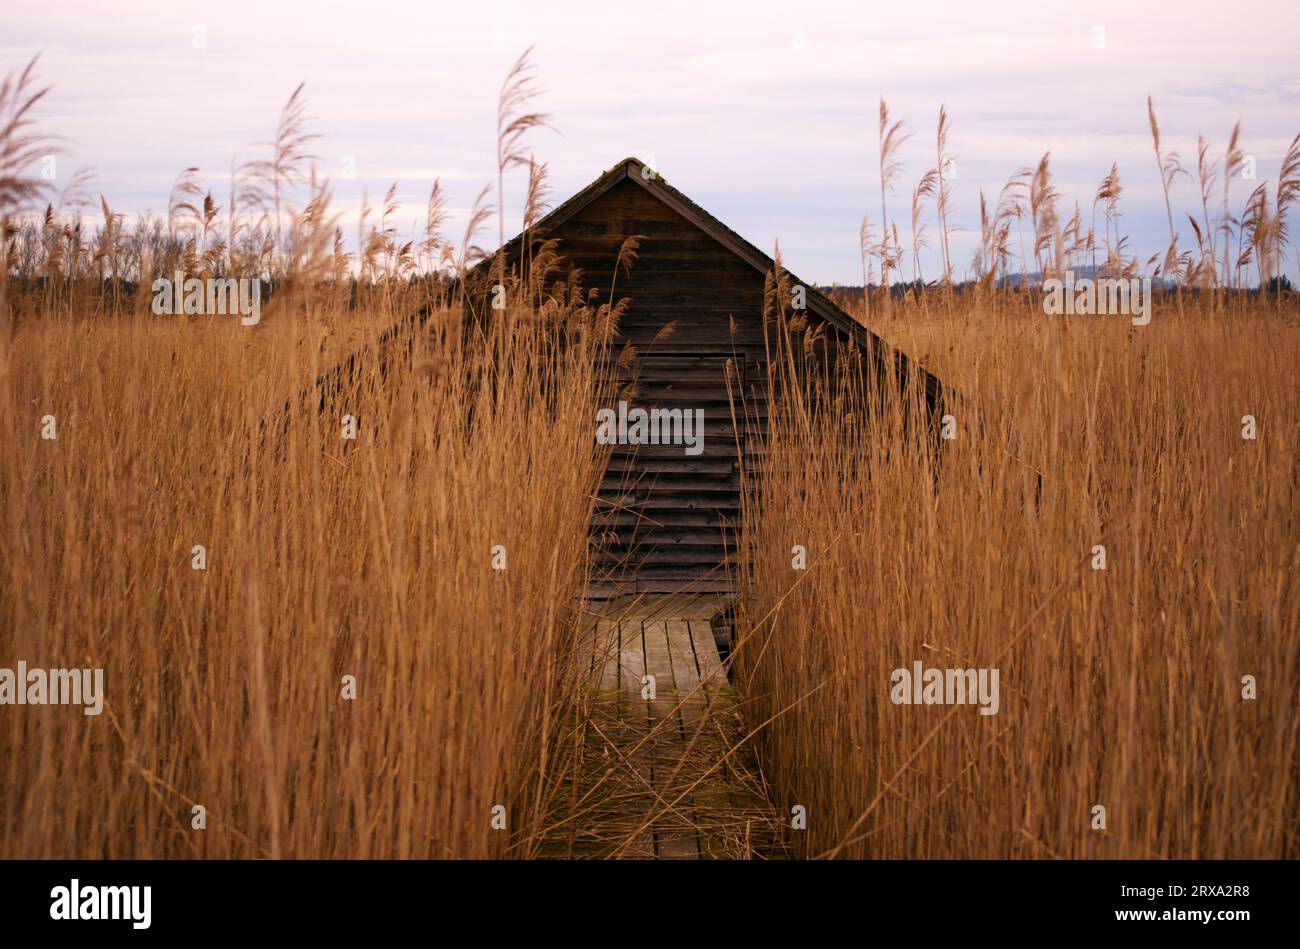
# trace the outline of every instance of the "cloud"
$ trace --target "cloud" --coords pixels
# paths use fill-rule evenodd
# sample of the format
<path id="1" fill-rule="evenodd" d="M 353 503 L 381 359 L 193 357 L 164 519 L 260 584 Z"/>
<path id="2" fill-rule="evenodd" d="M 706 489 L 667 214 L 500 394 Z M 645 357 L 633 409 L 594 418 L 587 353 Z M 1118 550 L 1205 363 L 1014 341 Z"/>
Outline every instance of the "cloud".
<path id="1" fill-rule="evenodd" d="M 1163 207 L 1146 125 L 1145 96 L 1154 94 L 1167 146 L 1193 157 L 1199 131 L 1217 148 L 1239 117 L 1263 178 L 1269 176 L 1297 128 L 1296 18 L 1277 0 L 1226 17 L 1219 2 L 1185 1 L 1176 16 L 1124 0 L 1061 8 L 1020 0 L 995 4 L 913 3 L 892 8 L 834 2 L 755 0 L 738 16 L 732 4 L 531 2 L 442 5 L 407 2 L 266 4 L 235 0 L 222 7 L 146 0 L 110 13 L 98 2 L 57 0 L 8 10 L 0 67 L 10 72 L 43 48 L 42 75 L 55 86 L 41 113 L 44 126 L 73 140 L 79 162 L 95 166 L 97 187 L 126 211 L 163 208 L 177 170 L 198 164 L 218 195 L 227 191 L 230 167 L 271 136 L 280 107 L 298 82 L 306 80 L 322 172 L 333 177 L 338 208 L 352 221 L 365 190 L 373 203 L 394 179 L 405 204 L 398 226 L 415 227 L 432 179 L 440 176 L 452 202 L 466 208 L 495 173 L 495 95 L 514 57 L 533 43 L 544 106 L 561 132 L 532 135 L 531 146 L 550 164 L 557 203 L 628 153 L 654 159 L 668 179 L 764 249 L 780 237 L 787 261 L 807 280 L 860 280 L 856 230 L 864 210 L 878 217 L 876 106 L 882 94 L 914 134 L 900 153 L 905 172 L 888 204 L 903 226 L 912 185 L 934 162 L 934 120 L 942 102 L 955 121 L 949 147 L 958 159 L 951 217 L 966 241 L 978 223 L 979 190 L 994 199 L 1008 176 L 1050 150 L 1066 215 L 1077 200 L 1086 214 L 1098 181 L 1117 161 L 1126 186 L 1121 211 L 1135 253 L 1164 249 Z M 1195 187 L 1181 181 L 1174 197 L 1180 209 L 1195 204 Z M 523 193 L 517 178 L 506 198 Z"/>

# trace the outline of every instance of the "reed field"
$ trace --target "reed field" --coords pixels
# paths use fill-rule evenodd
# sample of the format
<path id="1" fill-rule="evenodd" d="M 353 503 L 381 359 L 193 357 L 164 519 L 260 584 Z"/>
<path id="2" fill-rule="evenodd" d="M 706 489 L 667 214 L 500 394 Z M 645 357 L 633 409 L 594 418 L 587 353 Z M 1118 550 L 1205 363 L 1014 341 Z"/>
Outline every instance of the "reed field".
<path id="1" fill-rule="evenodd" d="M 276 327 L 248 341 L 221 327 L 199 328 L 129 318 L 97 324 L 53 319 L 25 325 L 10 342 L 5 433 L 2 639 L 4 651 L 57 668 L 101 660 L 109 687 L 103 715 L 9 715 L 3 724 L 0 852 L 7 856 L 159 857 L 485 857 L 528 852 L 527 829 L 536 824 L 577 626 L 572 604 L 585 584 L 586 529 L 595 462 L 586 439 L 592 372 L 579 347 L 558 356 L 539 331 L 464 347 L 443 336 L 416 350 L 411 370 L 381 378 L 375 369 L 339 401 L 362 418 L 356 442 L 342 441 L 336 416 L 299 415 L 280 441 L 258 437 L 263 414 L 293 392 L 272 365 L 294 340 Z M 520 832 L 513 842 L 492 831 L 488 815 L 500 803 Z M 25 437 L 47 412 L 60 420 L 56 442 Z M 191 833 L 193 805 L 207 809 L 207 833 Z M 490 386 L 462 370 L 502 365 Z M 206 550 L 206 567 L 194 570 L 195 544 Z M 347 675 L 355 676 L 355 700 L 344 700 Z M 499 544 L 506 569 L 491 568 Z"/>
<path id="2" fill-rule="evenodd" d="M 1293 432 L 1300 421 L 1300 330 L 1295 309 L 1256 301 L 1226 308 L 1159 306 L 1147 328 L 1106 316 L 1047 322 L 1033 300 L 1012 297 L 930 316 L 907 314 L 913 351 L 966 394 L 970 407 L 954 407 L 958 432 L 942 449 L 904 424 L 905 399 L 865 401 L 828 383 L 770 434 L 774 476 L 751 488 L 744 530 L 753 559 L 747 579 L 755 595 L 739 600 L 749 632 L 736 652 L 738 689 L 752 702 L 751 719 L 771 722 L 754 738 L 785 809 L 801 803 L 809 814 L 805 854 L 868 857 L 1212 858 L 1296 856 L 1300 783 L 1295 708 L 1300 692 L 1299 458 Z M 999 668 L 1002 707 L 989 717 L 968 706 L 903 706 L 890 702 L 891 671 L 919 660 L 926 666 Z M 806 545 L 807 568 L 792 570 L 791 548 Z M 1260 421 L 1258 438 L 1241 437 L 1246 414 Z M 1243 676 L 1255 677 L 1259 696 L 1243 700 Z M 1104 831 L 1091 827 L 1096 805 L 1107 808 Z M 1094 544 L 1105 547 L 1105 569 L 1095 569 Z"/>
<path id="3" fill-rule="evenodd" d="M 103 714 L 62 707 L 0 710 L 0 858 L 529 858 L 591 807 L 575 739 L 590 701 L 584 596 L 594 568 L 589 529 L 606 455 L 592 442 L 594 407 L 612 391 L 602 367 L 634 364 L 639 353 L 608 351 L 627 303 L 613 288 L 562 281 L 553 247 L 492 280 L 508 288 L 508 307 L 467 317 L 485 236 L 507 237 L 491 202 L 506 199 L 504 175 L 522 172 L 525 228 L 546 208 L 546 169 L 523 144 L 549 118 L 533 110 L 532 74 L 522 58 L 501 89 L 496 182 L 483 189 L 464 234 L 448 239 L 446 197 L 433 186 L 422 236 L 407 242 L 390 224 L 395 194 L 363 212 L 355 247 L 344 240 L 328 182 L 316 177 L 303 90 L 293 92 L 263 157 L 232 172 L 229 197 L 214 197 L 185 169 L 158 216 L 129 221 L 80 179 L 53 194 L 27 169 L 52 146 L 37 120 L 44 92 L 30 67 L 0 89 L 0 665 L 104 668 Z M 922 422 L 921 398 L 839 372 L 798 380 L 787 370 L 823 345 L 794 310 L 786 274 L 770 275 L 769 443 L 745 480 L 731 673 L 751 747 L 783 824 L 796 806 L 808 819 L 783 842 L 797 858 L 1244 858 L 1300 856 L 1300 385 L 1300 303 L 1280 273 L 1288 251 L 1288 212 L 1300 191 L 1300 148 L 1293 142 L 1273 189 L 1229 196 L 1238 132 L 1219 160 L 1202 144 L 1195 244 L 1138 262 L 1119 233 L 1120 177 L 1112 167 L 1088 213 L 1060 214 L 1048 157 L 1016 173 L 983 214 L 969 281 L 949 248 L 948 116 L 940 110 L 934 170 L 912 191 L 912 225 L 932 217 L 945 272 L 915 270 L 920 238 L 899 240 L 887 205 L 860 232 L 865 289 L 835 292 L 844 309 L 944 380 L 953 438 Z M 1085 263 L 1124 278 L 1155 274 L 1155 303 L 1145 326 L 1121 316 L 1045 316 L 1042 290 L 1014 285 L 1013 272 L 1051 275 Z M 152 278 L 177 272 L 206 277 L 258 274 L 270 288 L 256 321 L 152 313 Z M 908 706 L 890 701 L 892 671 L 913 664 L 998 669 L 998 714 L 965 705 Z M 901 176 L 893 153 L 901 126 L 880 103 L 881 198 Z M 1151 108 L 1154 154 L 1168 196 L 1170 157 Z"/>

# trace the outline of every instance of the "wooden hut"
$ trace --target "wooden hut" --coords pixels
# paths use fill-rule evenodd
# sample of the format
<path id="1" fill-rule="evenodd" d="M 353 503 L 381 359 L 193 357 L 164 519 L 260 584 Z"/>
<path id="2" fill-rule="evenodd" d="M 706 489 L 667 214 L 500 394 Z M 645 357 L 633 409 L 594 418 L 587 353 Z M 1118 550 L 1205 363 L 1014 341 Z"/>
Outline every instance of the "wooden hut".
<path id="1" fill-rule="evenodd" d="M 591 531 L 606 592 L 723 591 L 729 587 L 724 565 L 740 507 L 740 471 L 747 453 L 760 451 L 766 424 L 764 389 L 770 340 L 764 341 L 764 281 L 775 269 L 773 260 L 673 187 L 639 159 L 627 158 L 545 216 L 528 232 L 503 247 L 507 268 L 519 262 L 521 250 L 554 239 L 562 266 L 580 271 L 583 287 L 617 288 L 616 296 L 631 300 L 619 323 L 615 351 L 630 343 L 636 350 L 634 394 L 627 405 L 646 411 L 704 413 L 704 442 L 687 454 L 682 444 L 616 444 L 605 475 Z M 933 413 L 941 401 L 939 381 L 909 361 L 815 289 L 790 275 L 791 282 L 801 288 L 809 323 L 824 322 L 827 336 L 857 352 L 881 378 L 905 387 L 914 371 Z M 627 273 L 614 274 L 621 246 L 632 236 L 640 236 L 637 260 Z M 496 256 L 483 267 L 497 266 Z"/>

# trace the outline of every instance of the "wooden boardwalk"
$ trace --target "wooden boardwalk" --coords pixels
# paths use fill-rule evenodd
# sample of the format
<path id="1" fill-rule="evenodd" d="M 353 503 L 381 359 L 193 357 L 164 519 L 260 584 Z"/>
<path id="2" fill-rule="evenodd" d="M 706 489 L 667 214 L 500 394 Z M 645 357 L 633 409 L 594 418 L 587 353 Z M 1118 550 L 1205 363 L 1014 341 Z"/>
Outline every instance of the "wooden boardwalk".
<path id="1" fill-rule="evenodd" d="M 780 823 L 754 761 L 740 704 L 728 678 L 708 619 L 723 605 L 717 596 L 669 596 L 601 604 L 586 635 L 591 687 L 579 732 L 578 766 L 566 800 L 573 812 L 556 822 L 563 832 L 549 837 L 545 851 L 550 856 L 694 859 L 784 856 Z"/>

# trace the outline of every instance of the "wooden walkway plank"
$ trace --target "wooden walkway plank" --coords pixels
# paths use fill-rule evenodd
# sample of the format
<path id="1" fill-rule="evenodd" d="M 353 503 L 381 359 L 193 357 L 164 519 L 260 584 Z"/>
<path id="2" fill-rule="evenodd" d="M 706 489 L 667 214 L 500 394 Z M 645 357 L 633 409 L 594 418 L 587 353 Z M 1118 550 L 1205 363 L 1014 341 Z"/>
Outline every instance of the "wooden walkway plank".
<path id="1" fill-rule="evenodd" d="M 680 795 L 673 787 L 674 780 L 682 771 L 682 762 L 686 749 L 677 709 L 678 697 L 668 623 L 657 613 L 643 620 L 642 626 L 646 657 L 646 673 L 655 677 L 655 699 L 649 702 L 651 719 L 652 787 L 662 802 L 671 802 Z M 668 859 L 697 859 L 699 851 L 692 816 L 685 806 L 688 802 L 679 802 L 669 812 L 662 814 L 653 827 L 658 857 Z"/>
<path id="2" fill-rule="evenodd" d="M 592 668 L 592 682 L 599 689 L 619 689 L 619 656 L 620 652 L 619 631 L 619 624 L 617 620 L 600 619 L 594 625 Z"/>
<path id="3" fill-rule="evenodd" d="M 726 673 L 713 635 L 711 626 L 707 620 L 690 620 L 689 624 L 692 646 L 698 666 L 700 678 L 712 695 L 718 688 L 727 685 Z"/>
<path id="4" fill-rule="evenodd" d="M 700 853 L 698 834 L 695 828 L 685 822 L 693 819 L 692 812 L 687 812 L 681 822 L 683 826 L 669 830 L 656 830 L 657 855 L 662 859 L 699 859 Z"/>
<path id="5" fill-rule="evenodd" d="M 551 855 L 678 859 L 783 855 L 779 815 L 772 809 L 751 751 L 734 747 L 744 734 L 742 715 L 714 641 L 708 618 L 720 607 L 715 597 L 643 597 L 603 604 L 582 639 L 595 691 L 584 727 L 587 737 L 575 793 L 560 798 L 585 801 L 578 823 L 561 821 L 568 835 Z M 644 675 L 656 676 L 654 700 L 642 698 Z M 585 798 L 583 789 L 596 789 L 595 800 Z"/>
<path id="6" fill-rule="evenodd" d="M 642 638 L 641 622 L 639 618 L 623 618 L 619 624 L 620 643 L 619 662 L 620 689 L 625 696 L 630 695 L 639 696 L 646 672 L 644 646 Z"/>
<path id="7" fill-rule="evenodd" d="M 691 639 L 691 625 L 686 619 L 668 620 L 667 627 L 674 678 L 677 689 L 683 729 L 688 740 L 699 726 L 707 711 L 707 697 L 705 689 L 702 685 Z"/>
<path id="8" fill-rule="evenodd" d="M 656 697 L 651 703 L 652 714 L 657 720 L 670 715 L 676 704 L 674 693 L 673 667 L 670 657 L 665 621 L 646 619 L 642 625 L 645 648 L 645 669 L 647 674 L 654 676 Z"/>
<path id="9" fill-rule="evenodd" d="M 620 619 L 620 716 L 627 726 L 627 761 L 624 765 L 633 769 L 635 773 L 631 778 L 632 790 L 636 791 L 641 786 L 653 787 L 654 755 L 652 744 L 648 738 L 655 725 L 649 703 L 641 698 L 647 667 L 643 623 L 639 616 L 625 616 Z M 656 855 L 653 828 L 646 828 L 637 833 L 622 849 L 622 856 L 634 858 L 652 858 Z M 626 832 L 635 833 L 643 821 L 640 814 L 626 814 Z"/>
<path id="10" fill-rule="evenodd" d="M 667 635 L 674 683 L 680 697 L 685 697 L 697 689 L 700 682 L 699 672 L 691 642 L 691 629 L 688 621 L 680 619 L 666 621 Z"/>

